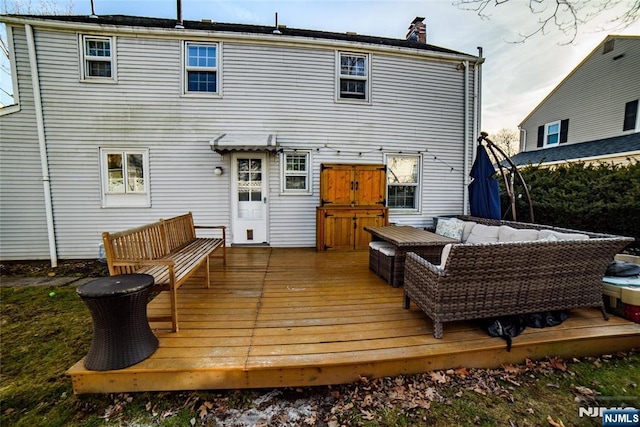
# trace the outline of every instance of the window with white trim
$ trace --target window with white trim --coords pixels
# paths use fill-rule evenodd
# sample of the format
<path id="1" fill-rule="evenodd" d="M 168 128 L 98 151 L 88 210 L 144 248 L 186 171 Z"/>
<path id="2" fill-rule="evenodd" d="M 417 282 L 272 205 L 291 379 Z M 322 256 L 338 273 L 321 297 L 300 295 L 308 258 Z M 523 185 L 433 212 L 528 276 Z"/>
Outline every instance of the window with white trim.
<path id="1" fill-rule="evenodd" d="M 387 171 L 387 205 L 390 209 L 399 210 L 418 211 L 420 198 L 420 179 L 421 155 L 387 155 L 386 159 Z"/>
<path id="2" fill-rule="evenodd" d="M 184 42 L 184 77 L 183 94 L 219 94 L 219 47 L 218 43 L 206 43 Z"/>
<path id="3" fill-rule="evenodd" d="M 115 37 L 109 37 L 82 35 L 81 37 L 82 49 L 82 79 L 94 81 L 116 81 L 115 62 Z"/>
<path id="4" fill-rule="evenodd" d="M 545 145 L 555 145 L 559 143 L 560 133 L 560 121 L 555 121 L 550 123 L 545 124 L 545 138 L 544 136 Z"/>
<path id="5" fill-rule="evenodd" d="M 283 152 L 281 157 L 282 179 L 282 192 L 288 194 L 311 194 L 310 153 L 308 152 L 290 151 L 292 152 Z"/>
<path id="6" fill-rule="evenodd" d="M 148 149 L 139 149 L 101 148 L 100 153 L 100 161 L 102 180 L 102 193 L 103 207 L 150 207 L 149 179 L 149 158 Z"/>
<path id="7" fill-rule="evenodd" d="M 338 89 L 337 98 L 340 100 L 355 100 L 368 101 L 370 90 L 370 74 L 369 70 L 370 56 L 367 54 L 340 52 L 338 54 L 338 81 L 337 85 Z"/>

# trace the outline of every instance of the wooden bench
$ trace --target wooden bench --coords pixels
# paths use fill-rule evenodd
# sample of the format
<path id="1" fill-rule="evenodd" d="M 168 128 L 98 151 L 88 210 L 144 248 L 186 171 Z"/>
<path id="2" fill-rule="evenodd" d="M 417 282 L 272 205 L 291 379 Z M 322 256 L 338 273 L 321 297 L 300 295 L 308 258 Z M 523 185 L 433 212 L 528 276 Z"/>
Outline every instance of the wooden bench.
<path id="1" fill-rule="evenodd" d="M 141 273 L 152 275 L 154 279 L 153 291 L 169 291 L 171 302 L 171 316 L 148 318 L 152 321 L 172 321 L 172 331 L 178 332 L 177 299 L 177 289 L 201 267 L 205 266 L 205 277 L 208 288 L 210 284 L 209 257 L 221 258 L 226 265 L 226 226 L 194 226 L 192 214 L 189 213 L 127 230 L 114 233 L 104 232 L 102 237 L 110 275 Z M 222 233 L 220 238 L 196 238 L 196 229 L 218 229 Z M 211 255 L 221 249 L 223 255 Z"/>

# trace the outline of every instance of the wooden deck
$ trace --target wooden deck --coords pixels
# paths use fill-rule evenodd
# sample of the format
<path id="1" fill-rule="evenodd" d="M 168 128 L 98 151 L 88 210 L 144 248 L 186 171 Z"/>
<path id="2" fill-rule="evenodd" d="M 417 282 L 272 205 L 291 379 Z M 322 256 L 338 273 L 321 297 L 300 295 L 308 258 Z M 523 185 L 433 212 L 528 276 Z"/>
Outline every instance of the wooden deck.
<path id="1" fill-rule="evenodd" d="M 459 367 L 493 367 L 547 356 L 574 357 L 607 353 L 640 347 L 640 326 L 614 316 L 605 322 L 597 309 L 573 310 L 569 319 L 557 327 L 542 329 L 529 328 L 514 340 L 512 351 L 507 353 L 504 340 L 487 336 L 481 322 L 462 322 L 445 324 L 444 340 L 433 339 L 431 321 L 413 305 L 411 310 L 402 309 L 402 288 L 392 288 L 368 269 L 368 254 L 364 252 L 318 252 L 314 249 L 230 248 L 226 267 L 217 260 L 211 261 L 212 285 L 210 290 L 203 286 L 204 271 L 180 288 L 178 302 L 181 330 L 175 333 L 169 331 L 170 324 L 151 323 L 160 343 L 158 350 L 149 358 L 129 368 L 112 371 L 87 371 L 81 360 L 68 370 L 75 393 L 89 393 L 310 386 L 353 382 L 361 376 L 380 377 Z M 170 304 L 168 295 L 162 293 L 148 304 L 149 315 L 169 314 Z"/>

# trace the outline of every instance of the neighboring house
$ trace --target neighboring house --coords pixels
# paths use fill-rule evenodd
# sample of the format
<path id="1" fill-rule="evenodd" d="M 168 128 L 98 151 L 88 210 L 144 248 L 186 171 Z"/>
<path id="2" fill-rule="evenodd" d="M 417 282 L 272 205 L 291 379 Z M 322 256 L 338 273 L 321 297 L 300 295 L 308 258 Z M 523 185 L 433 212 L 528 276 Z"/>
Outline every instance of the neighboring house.
<path id="1" fill-rule="evenodd" d="M 610 35 L 567 76 L 521 123 L 521 152 L 511 159 L 518 165 L 550 165 L 574 161 L 592 162 L 625 163 L 630 159 L 640 159 L 640 36 Z"/>
<path id="2" fill-rule="evenodd" d="M 431 225 L 435 216 L 466 211 L 468 176 L 479 119 L 478 94 L 482 58 L 427 44 L 422 17 L 413 21 L 407 40 L 286 28 L 190 21 L 176 27 L 176 20 L 121 16 L 0 16 L 7 25 L 17 104 L 0 109 L 0 260 L 97 258 L 102 231 L 117 231 L 192 210 L 197 225 L 228 225 L 228 243 L 300 247 L 315 247 L 320 168 L 322 163 L 385 164 L 393 169 L 386 196 L 391 222 L 421 226 Z"/>

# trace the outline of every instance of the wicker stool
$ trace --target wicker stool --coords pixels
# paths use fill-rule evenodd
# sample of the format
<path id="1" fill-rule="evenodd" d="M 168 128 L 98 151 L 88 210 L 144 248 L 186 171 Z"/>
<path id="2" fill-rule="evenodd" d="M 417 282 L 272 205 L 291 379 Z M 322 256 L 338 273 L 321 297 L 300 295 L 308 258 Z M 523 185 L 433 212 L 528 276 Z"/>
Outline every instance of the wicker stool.
<path id="1" fill-rule="evenodd" d="M 150 329 L 147 319 L 146 307 L 150 289 L 154 282 L 153 276 L 142 274 L 130 274 L 99 278 L 78 287 L 77 292 L 87 306 L 92 316 L 93 322 L 93 336 L 90 349 L 84 361 L 85 369 L 99 371 L 121 369 L 135 364 L 149 357 L 158 347 L 159 343 L 157 338 Z"/>
<path id="2" fill-rule="evenodd" d="M 390 284 L 393 285 L 394 270 L 395 256 L 396 254 L 395 247 L 391 246 L 392 247 L 381 247 L 379 250 L 379 276 L 385 280 Z"/>
<path id="3" fill-rule="evenodd" d="M 379 249 L 383 247 L 394 247 L 391 243 L 383 241 L 373 241 L 369 243 L 369 268 L 377 275 L 379 275 Z"/>

